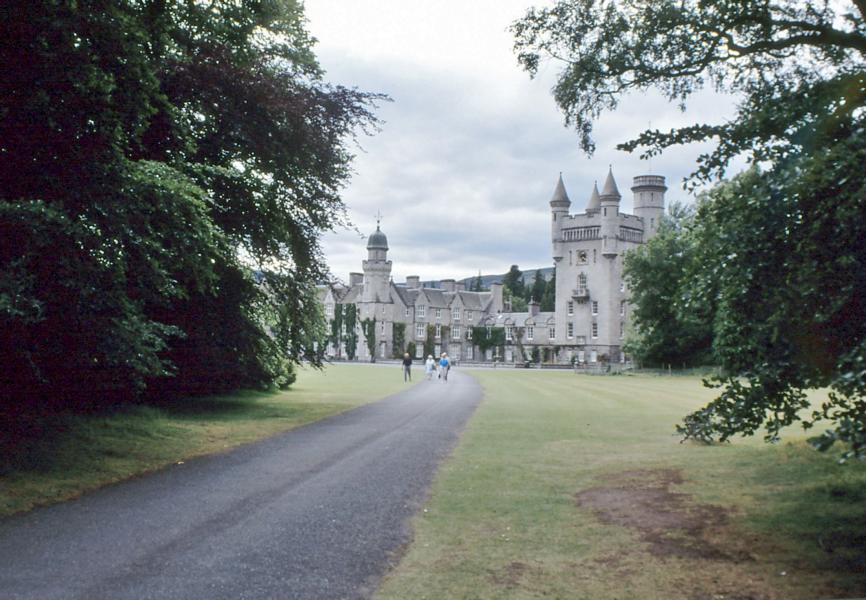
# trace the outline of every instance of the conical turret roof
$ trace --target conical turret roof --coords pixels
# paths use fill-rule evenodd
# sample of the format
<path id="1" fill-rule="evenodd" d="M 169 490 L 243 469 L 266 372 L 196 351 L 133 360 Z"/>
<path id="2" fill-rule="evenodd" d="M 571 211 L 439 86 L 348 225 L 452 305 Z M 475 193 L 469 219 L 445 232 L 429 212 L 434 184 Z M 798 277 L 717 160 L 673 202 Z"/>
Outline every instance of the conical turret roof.
<path id="1" fill-rule="evenodd" d="M 614 199 L 619 200 L 621 197 L 612 173 L 612 168 L 611 166 L 601 194 L 601 198 L 606 199 Z"/>
<path id="2" fill-rule="evenodd" d="M 563 206 L 568 207 L 571 203 L 564 186 L 561 174 L 561 172 L 552 197 L 550 203 L 551 206 Z"/>
<path id="3" fill-rule="evenodd" d="M 601 207 L 600 204 L 600 198 L 598 189 L 597 182 L 594 182 L 593 188 L 587 207 L 586 211 L 588 212 L 599 211 Z"/>

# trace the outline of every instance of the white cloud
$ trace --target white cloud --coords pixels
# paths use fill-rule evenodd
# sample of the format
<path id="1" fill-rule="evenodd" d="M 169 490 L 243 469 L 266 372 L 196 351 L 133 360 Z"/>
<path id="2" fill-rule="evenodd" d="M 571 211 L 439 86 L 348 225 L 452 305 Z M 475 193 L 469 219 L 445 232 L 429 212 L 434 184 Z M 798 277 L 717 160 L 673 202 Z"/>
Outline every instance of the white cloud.
<path id="1" fill-rule="evenodd" d="M 660 129 L 710 119 L 730 111 L 730 102 L 708 93 L 696 97 L 687 115 L 656 95 L 628 98 L 615 113 L 603 116 L 596 128 L 597 153 L 591 159 L 577 152 L 577 136 L 566 128 L 550 94 L 558 67 L 550 63 L 534 81 L 518 67 L 507 27 L 533 3 L 526 0 L 421 1 L 399 0 L 306 0 L 308 28 L 319 41 L 316 52 L 330 81 L 390 95 L 395 101 L 383 104 L 378 114 L 385 121 L 381 133 L 365 140 L 354 164 L 356 174 L 344 194 L 350 218 L 364 234 L 374 231 L 376 212 L 383 212 L 382 229 L 388 236 L 396 281 L 410 274 L 433 279 L 506 271 L 514 262 L 524 268 L 551 265 L 548 203 L 561 170 L 575 213 L 584 207 L 595 179 L 601 184 L 611 163 L 623 198 L 623 210 L 631 210 L 630 178 L 651 171 L 668 177 L 669 199 L 686 199 L 679 184 L 695 167 L 696 148 L 674 149 L 648 163 L 614 148 L 649 125 Z M 329 265 L 337 276 L 360 270 L 366 243 L 350 230 L 324 236 L 323 244 Z"/>

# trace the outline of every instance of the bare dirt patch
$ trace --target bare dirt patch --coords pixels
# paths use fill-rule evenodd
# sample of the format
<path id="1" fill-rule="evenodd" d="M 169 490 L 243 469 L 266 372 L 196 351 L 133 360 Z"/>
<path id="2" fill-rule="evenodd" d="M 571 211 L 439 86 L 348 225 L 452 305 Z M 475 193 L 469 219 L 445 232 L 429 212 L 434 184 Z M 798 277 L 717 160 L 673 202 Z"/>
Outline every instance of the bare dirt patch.
<path id="1" fill-rule="evenodd" d="M 530 567 L 524 563 L 515 561 L 510 563 L 501 569 L 491 572 L 490 577 L 491 581 L 496 585 L 508 589 L 513 589 L 519 586 L 521 580 Z"/>
<path id="2" fill-rule="evenodd" d="M 716 532 L 728 523 L 728 511 L 722 507 L 703 504 L 695 504 L 689 494 L 673 491 L 672 487 L 683 482 L 680 471 L 671 469 L 622 472 L 610 478 L 608 484 L 585 490 L 575 495 L 578 505 L 593 511 L 602 523 L 622 526 L 639 532 L 641 539 L 649 545 L 650 553 L 655 556 L 740 562 L 753 560 L 749 554 L 740 549 L 722 547 L 713 540 Z"/>

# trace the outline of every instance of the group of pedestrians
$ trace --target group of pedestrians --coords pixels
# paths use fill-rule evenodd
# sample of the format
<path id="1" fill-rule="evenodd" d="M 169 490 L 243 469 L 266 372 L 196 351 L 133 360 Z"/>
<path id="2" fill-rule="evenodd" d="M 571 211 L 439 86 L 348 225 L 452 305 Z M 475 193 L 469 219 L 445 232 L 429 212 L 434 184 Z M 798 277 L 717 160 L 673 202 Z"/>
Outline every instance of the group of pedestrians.
<path id="1" fill-rule="evenodd" d="M 427 380 L 432 380 L 434 372 L 437 372 L 437 377 L 447 383 L 448 376 L 451 366 L 451 362 L 447 355 L 444 351 L 439 360 L 435 361 L 432 355 L 428 355 L 425 364 L 425 374 Z M 404 381 L 411 381 L 411 373 L 412 359 L 408 353 L 405 353 L 402 363 L 403 367 Z"/>

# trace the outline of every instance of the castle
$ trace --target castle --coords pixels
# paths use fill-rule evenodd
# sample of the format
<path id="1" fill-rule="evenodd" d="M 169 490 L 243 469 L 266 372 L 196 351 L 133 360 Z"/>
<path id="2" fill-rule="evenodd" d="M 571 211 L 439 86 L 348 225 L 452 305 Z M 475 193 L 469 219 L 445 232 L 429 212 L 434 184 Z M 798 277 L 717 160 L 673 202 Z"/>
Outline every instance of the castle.
<path id="1" fill-rule="evenodd" d="M 560 364 L 625 361 L 621 348 L 629 317 L 628 291 L 622 276 L 624 253 L 654 236 L 664 213 L 665 177 L 646 174 L 633 178 L 634 214 L 620 212 L 621 197 L 611 169 L 600 193 L 595 184 L 584 212 L 570 215 L 571 203 L 560 175 L 550 202 L 552 253 L 556 276 L 555 311 L 541 312 L 536 298 L 529 303 L 528 312 L 512 312 L 503 300 L 502 283 L 493 283 L 488 291 L 467 291 L 463 284 L 452 279 L 442 280 L 437 287 L 422 287 L 418 276 L 407 277 L 404 285 L 392 282 L 387 238 L 378 225 L 367 241 L 368 258 L 362 262 L 362 273 L 351 273 L 348 286 L 322 287 L 320 295 L 328 321 L 332 322 L 337 308 L 349 305 L 357 308 L 357 358 L 362 360 L 400 356 L 412 342 L 416 358 L 422 358 L 424 343 L 437 354 L 444 351 L 455 360 L 521 362 L 535 355 Z M 495 329 L 502 328 L 501 344 L 491 348 L 477 340 L 479 334 Z M 346 357 L 345 343 L 341 341 L 328 347 L 328 356 Z M 366 344 L 362 322 L 375 330 L 367 330 L 375 344 Z"/>

